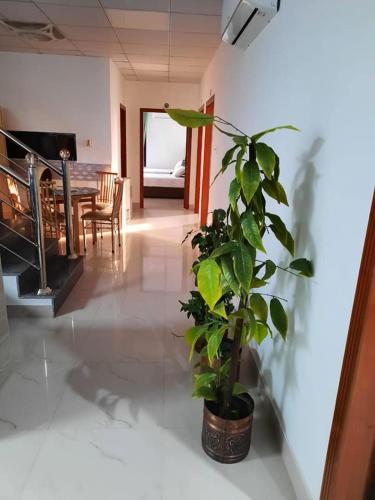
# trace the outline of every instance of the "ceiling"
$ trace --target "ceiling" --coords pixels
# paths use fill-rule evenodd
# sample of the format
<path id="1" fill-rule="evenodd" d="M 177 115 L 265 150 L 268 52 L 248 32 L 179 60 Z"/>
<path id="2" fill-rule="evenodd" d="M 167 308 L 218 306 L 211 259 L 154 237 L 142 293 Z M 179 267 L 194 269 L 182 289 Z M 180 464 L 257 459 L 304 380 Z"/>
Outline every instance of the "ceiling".
<path id="1" fill-rule="evenodd" d="M 0 19 L 18 21 L 54 23 L 65 36 L 65 40 L 37 41 L 29 40 L 15 34 L 0 25 L 0 51 L 30 52 L 48 54 L 81 55 L 97 57 L 109 57 L 115 62 L 126 79 L 135 80 L 182 82 L 199 82 L 220 41 L 221 0 L 22 0 L 0 0 Z"/>

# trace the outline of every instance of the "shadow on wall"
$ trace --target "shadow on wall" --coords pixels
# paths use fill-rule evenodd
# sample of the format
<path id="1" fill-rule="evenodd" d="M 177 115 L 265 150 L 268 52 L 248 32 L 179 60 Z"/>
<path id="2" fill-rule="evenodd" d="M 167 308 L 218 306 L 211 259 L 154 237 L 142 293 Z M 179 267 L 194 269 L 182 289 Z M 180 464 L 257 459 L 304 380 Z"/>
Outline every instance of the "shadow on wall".
<path id="1" fill-rule="evenodd" d="M 306 349 L 308 345 L 308 339 L 306 332 L 308 325 L 308 315 L 311 293 L 312 280 L 306 278 L 293 276 L 286 272 L 279 272 L 276 294 L 287 297 L 289 301 L 288 309 L 289 325 L 287 342 L 283 342 L 279 335 L 275 338 L 273 347 L 266 364 L 271 367 L 275 362 L 278 366 L 283 361 L 284 377 L 280 400 L 276 406 L 280 412 L 278 416 L 283 426 L 282 414 L 287 392 L 297 386 L 297 378 L 295 362 L 297 353 L 302 349 Z M 300 159 L 300 167 L 296 174 L 290 191 L 294 193 L 292 206 L 293 210 L 293 218 L 291 228 L 291 232 L 295 240 L 296 258 L 304 257 L 312 260 L 315 268 L 316 264 L 316 249 L 310 229 L 314 208 L 314 189 L 319 177 L 315 165 L 315 160 L 325 141 L 319 136 L 313 143 L 309 151 L 302 155 Z M 270 395 L 273 394 L 271 369 L 264 369 L 263 374 Z M 285 256 L 280 265 L 285 268 L 290 263 L 290 256 Z"/>

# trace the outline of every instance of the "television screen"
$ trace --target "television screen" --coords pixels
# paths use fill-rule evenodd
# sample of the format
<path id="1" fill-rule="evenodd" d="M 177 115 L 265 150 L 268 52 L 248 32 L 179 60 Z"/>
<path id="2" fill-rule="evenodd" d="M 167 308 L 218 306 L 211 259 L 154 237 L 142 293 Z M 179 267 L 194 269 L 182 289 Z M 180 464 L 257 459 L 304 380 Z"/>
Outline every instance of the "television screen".
<path id="1" fill-rule="evenodd" d="M 73 161 L 77 161 L 76 141 L 76 135 L 72 133 L 33 132 L 25 131 L 8 131 L 14 136 L 41 156 L 48 160 L 60 160 L 59 151 L 64 148 L 68 149 L 70 152 L 70 156 L 69 160 Z M 6 140 L 7 148 L 7 156 L 10 158 L 19 159 L 23 159 L 27 153 L 23 148 L 15 144 L 14 142 L 7 138 Z"/>

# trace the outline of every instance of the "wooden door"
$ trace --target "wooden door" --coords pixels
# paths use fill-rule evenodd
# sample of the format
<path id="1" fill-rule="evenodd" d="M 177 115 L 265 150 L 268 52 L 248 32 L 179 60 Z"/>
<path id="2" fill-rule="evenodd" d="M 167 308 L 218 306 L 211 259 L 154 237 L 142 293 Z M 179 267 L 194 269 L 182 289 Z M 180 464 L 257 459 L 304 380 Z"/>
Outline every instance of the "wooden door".
<path id="1" fill-rule="evenodd" d="M 190 182 L 191 162 L 191 152 L 192 132 L 192 128 L 186 128 L 186 135 L 185 158 L 185 172 L 184 195 L 184 208 L 189 209 Z"/>
<path id="2" fill-rule="evenodd" d="M 200 202 L 201 175 L 202 151 L 203 127 L 199 127 L 197 130 L 197 143 L 196 166 L 196 174 L 195 189 L 194 212 L 199 214 Z M 199 110 L 201 112 L 205 111 L 203 105 Z"/>
<path id="3" fill-rule="evenodd" d="M 201 189 L 201 207 L 200 224 L 203 225 L 207 222 L 209 199 L 210 175 L 211 158 L 212 146 L 212 125 L 210 125 L 205 127 L 204 147 L 203 162 L 202 184 Z M 206 113 L 210 114 L 214 114 L 214 95 L 206 102 Z"/>
<path id="4" fill-rule="evenodd" d="M 127 153 L 126 130 L 126 108 L 122 105 L 120 105 L 120 134 L 121 156 L 121 177 L 127 177 Z"/>
<path id="5" fill-rule="evenodd" d="M 375 498 L 374 443 L 375 431 L 375 198 L 374 196 L 371 210 L 352 313 L 333 421 L 327 455 L 320 500 L 369 500 Z"/>

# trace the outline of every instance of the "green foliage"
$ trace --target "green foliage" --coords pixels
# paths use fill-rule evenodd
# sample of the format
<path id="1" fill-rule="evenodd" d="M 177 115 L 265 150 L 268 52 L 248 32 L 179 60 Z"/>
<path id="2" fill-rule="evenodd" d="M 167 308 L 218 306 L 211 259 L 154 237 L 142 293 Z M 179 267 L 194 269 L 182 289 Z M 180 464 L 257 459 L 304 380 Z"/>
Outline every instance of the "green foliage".
<path id="1" fill-rule="evenodd" d="M 279 299 L 274 297 L 270 302 L 270 312 L 272 321 L 274 325 L 279 332 L 283 339 L 285 340 L 287 334 L 288 324 L 288 318 L 284 309 Z"/>
<path id="2" fill-rule="evenodd" d="M 185 337 L 193 350 L 198 339 L 204 337 L 207 343 L 202 352 L 209 360 L 199 364 L 199 373 L 195 375 L 194 396 L 217 401 L 225 416 L 230 415 L 230 403 L 232 396 L 246 392 L 246 388 L 240 385 L 236 379 L 236 371 L 240 358 L 240 347 L 252 340 L 259 345 L 268 337 L 274 337 L 270 325 L 271 321 L 279 335 L 285 340 L 288 332 L 288 318 L 282 302 L 286 300 L 264 290 L 277 271 L 295 274 L 297 279 L 314 276 L 312 262 L 304 258 L 297 258 L 286 267 L 280 267 L 270 259 L 258 259 L 266 253 L 264 243 L 266 235 L 273 234 L 279 243 L 294 257 L 295 245 L 293 237 L 279 216 L 268 211 L 267 206 L 271 199 L 288 206 L 288 199 L 281 181 L 280 161 L 274 149 L 260 139 L 269 133 L 284 129 L 298 131 L 292 124 L 265 130 L 250 137 L 221 118 L 185 110 L 168 110 L 169 115 L 179 123 L 190 127 L 214 124 L 216 128 L 230 138 L 232 145 L 224 155 L 218 175 L 231 172 L 232 176 L 228 191 L 229 206 L 227 210 L 214 211 L 212 226 L 207 226 L 191 240 L 193 247 L 198 246 L 201 255 L 192 267 L 197 276 L 198 293 L 205 305 L 205 321 L 203 325 L 189 329 Z M 232 340 L 229 351 L 222 346 L 227 345 L 228 339 Z M 230 126 L 236 130 L 234 134 L 226 129 Z M 230 297 L 230 309 L 224 297 Z M 235 296 L 237 300 L 235 309 L 232 300 Z"/>
<path id="3" fill-rule="evenodd" d="M 301 276 L 310 277 L 314 276 L 313 275 L 313 269 L 312 262 L 306 259 L 302 258 L 295 260 L 289 264 L 289 268 L 298 271 Z"/>
<path id="4" fill-rule="evenodd" d="M 166 108 L 165 110 L 170 117 L 174 120 L 181 125 L 185 127 L 194 128 L 208 125 L 212 124 L 214 120 L 213 116 L 208 114 L 202 113 L 192 110 L 174 109 Z"/>

